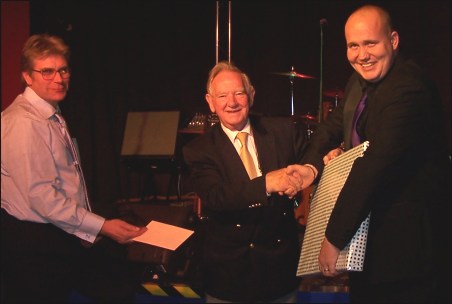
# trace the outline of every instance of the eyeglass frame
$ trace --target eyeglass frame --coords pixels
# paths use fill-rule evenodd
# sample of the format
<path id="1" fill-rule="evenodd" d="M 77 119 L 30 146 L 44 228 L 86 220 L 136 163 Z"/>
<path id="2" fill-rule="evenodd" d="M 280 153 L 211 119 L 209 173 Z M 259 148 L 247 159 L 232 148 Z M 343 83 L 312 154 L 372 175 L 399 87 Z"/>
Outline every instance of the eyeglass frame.
<path id="1" fill-rule="evenodd" d="M 57 72 L 59 73 L 61 78 L 64 79 L 69 79 L 71 75 L 71 72 L 69 67 L 64 67 L 57 70 L 52 68 L 44 68 L 40 70 L 32 69 L 30 70 L 36 72 L 37 72 L 41 74 L 44 80 L 53 80 L 55 77 Z M 52 71 L 52 73 L 50 77 L 44 76 L 43 71 L 49 72 Z M 66 72 L 63 71 L 66 70 Z"/>

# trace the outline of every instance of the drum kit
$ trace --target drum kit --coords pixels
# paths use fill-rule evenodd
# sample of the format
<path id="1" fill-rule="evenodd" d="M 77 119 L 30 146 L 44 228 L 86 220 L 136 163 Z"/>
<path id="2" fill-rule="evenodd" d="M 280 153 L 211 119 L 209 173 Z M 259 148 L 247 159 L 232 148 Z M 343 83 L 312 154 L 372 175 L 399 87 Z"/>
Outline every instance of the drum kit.
<path id="1" fill-rule="evenodd" d="M 341 100 L 344 96 L 344 94 L 340 89 L 336 88 L 331 90 L 327 90 L 323 92 L 323 96 L 327 98 L 326 100 L 323 100 L 323 119 L 326 120 L 331 112 L 333 112 L 336 107 L 337 107 L 339 100 Z"/>
<path id="2" fill-rule="evenodd" d="M 317 79 L 316 77 L 296 72 L 293 65 L 290 72 L 274 72 L 273 74 L 289 77 L 291 94 L 291 116 L 295 124 L 299 125 L 306 133 L 307 139 L 309 140 L 318 122 L 320 121 L 318 116 L 313 116 L 309 113 L 299 116 L 295 115 L 294 112 L 293 86 L 295 78 L 302 79 Z M 312 185 L 302 190 L 300 195 L 297 199 L 298 205 L 295 206 L 294 215 L 298 224 L 302 227 L 306 227 L 310 203 L 314 187 Z M 344 97 L 343 91 L 337 89 L 327 90 L 323 91 L 323 95 L 327 100 L 322 100 L 322 115 L 323 121 L 326 120 L 329 115 L 338 105 L 338 101 Z"/>
<path id="3" fill-rule="evenodd" d="M 307 114 L 299 116 L 295 115 L 294 110 L 294 93 L 293 87 L 295 78 L 302 79 L 317 79 L 316 77 L 309 75 L 298 73 L 292 65 L 290 72 L 273 72 L 272 74 L 284 76 L 289 77 L 290 87 L 291 116 L 293 118 L 294 122 L 298 124 L 301 123 L 306 129 L 308 141 L 314 131 L 313 128 L 319 121 L 319 118 L 311 115 L 309 112 Z M 332 101 L 330 100 L 323 101 L 323 120 L 326 120 L 330 113 L 337 107 L 339 100 L 343 98 L 343 93 L 340 89 L 336 88 L 337 89 L 327 90 L 323 91 L 323 96 L 329 99 L 333 99 Z"/>
<path id="4" fill-rule="evenodd" d="M 314 77 L 309 75 L 301 74 L 297 72 L 294 70 L 294 66 L 292 66 L 291 71 L 287 72 L 275 72 L 272 74 L 280 75 L 288 77 L 290 82 L 291 98 L 291 115 L 294 116 L 294 97 L 293 90 L 294 80 L 295 78 L 308 79 L 317 79 Z"/>

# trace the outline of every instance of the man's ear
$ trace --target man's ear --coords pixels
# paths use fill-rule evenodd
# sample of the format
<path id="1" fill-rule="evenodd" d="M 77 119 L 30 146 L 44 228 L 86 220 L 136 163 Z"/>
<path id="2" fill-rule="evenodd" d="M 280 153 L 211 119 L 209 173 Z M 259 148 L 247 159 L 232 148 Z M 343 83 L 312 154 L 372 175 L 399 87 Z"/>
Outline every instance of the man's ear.
<path id="1" fill-rule="evenodd" d="M 31 86 L 33 81 L 33 80 L 28 72 L 22 72 L 22 76 L 24 80 L 27 85 L 27 86 Z"/>
<path id="2" fill-rule="evenodd" d="M 399 37 L 398 32 L 394 31 L 391 34 L 391 38 L 390 40 L 393 50 L 396 50 L 398 47 L 399 41 Z"/>
<path id="3" fill-rule="evenodd" d="M 211 95 L 207 93 L 205 96 L 205 98 L 207 102 L 212 113 L 215 113 L 215 108 L 213 102 L 212 97 Z"/>
<path id="4" fill-rule="evenodd" d="M 254 103 L 255 91 L 254 87 L 252 86 L 251 85 L 249 96 L 249 104 L 250 108 L 252 107 Z"/>

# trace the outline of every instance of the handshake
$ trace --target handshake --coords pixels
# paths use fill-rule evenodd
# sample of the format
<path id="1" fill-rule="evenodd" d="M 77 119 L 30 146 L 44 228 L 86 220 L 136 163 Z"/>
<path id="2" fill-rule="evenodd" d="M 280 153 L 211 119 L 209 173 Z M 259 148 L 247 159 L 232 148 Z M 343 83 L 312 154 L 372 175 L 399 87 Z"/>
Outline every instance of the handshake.
<path id="1" fill-rule="evenodd" d="M 269 172 L 265 177 L 266 183 L 266 189 L 267 193 L 272 193 L 277 192 L 281 195 L 286 195 L 291 198 L 295 197 L 298 192 L 306 188 L 312 184 L 317 175 L 317 170 L 313 166 L 309 165 L 302 165 L 294 164 L 287 167 Z"/>
<path id="2" fill-rule="evenodd" d="M 317 176 L 318 172 L 314 166 L 308 164 L 303 165 L 295 164 L 281 169 L 269 172 L 266 176 L 266 187 L 267 193 L 272 193 L 277 192 L 281 195 L 286 195 L 291 198 L 292 198 L 300 191 L 310 186 Z M 324 165 L 326 165 L 332 160 L 343 153 L 342 148 L 335 148 L 327 153 L 323 158 Z"/>

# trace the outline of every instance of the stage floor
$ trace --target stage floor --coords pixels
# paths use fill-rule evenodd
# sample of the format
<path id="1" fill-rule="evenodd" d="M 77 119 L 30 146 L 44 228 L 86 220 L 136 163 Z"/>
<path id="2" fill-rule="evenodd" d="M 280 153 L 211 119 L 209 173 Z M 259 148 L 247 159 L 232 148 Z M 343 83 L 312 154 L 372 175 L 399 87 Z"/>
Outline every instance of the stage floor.
<path id="1" fill-rule="evenodd" d="M 137 290 L 135 296 L 135 303 L 205 303 L 203 291 L 200 287 L 195 284 L 177 282 L 163 283 L 155 280 L 153 281 L 143 282 L 141 286 L 137 286 Z M 297 303 L 348 303 L 348 288 L 347 283 L 348 281 L 346 273 L 335 278 L 305 278 L 301 283 L 297 299 Z M 74 304 L 87 303 L 94 303 L 93 301 L 73 291 L 69 303 Z"/>

